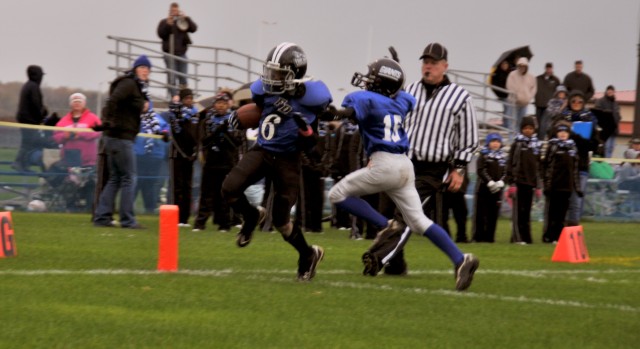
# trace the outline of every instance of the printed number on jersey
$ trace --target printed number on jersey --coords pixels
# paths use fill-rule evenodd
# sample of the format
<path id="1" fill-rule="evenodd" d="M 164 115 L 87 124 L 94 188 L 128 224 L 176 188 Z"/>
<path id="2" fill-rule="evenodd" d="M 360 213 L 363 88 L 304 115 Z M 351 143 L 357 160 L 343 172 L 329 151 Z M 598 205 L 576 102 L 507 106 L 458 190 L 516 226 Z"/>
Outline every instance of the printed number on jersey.
<path id="1" fill-rule="evenodd" d="M 397 115 L 385 115 L 384 120 L 385 129 L 384 130 L 384 141 L 396 143 L 396 142 L 400 141 L 400 136 L 398 132 L 401 126 L 402 120 L 401 116 Z"/>
<path id="2" fill-rule="evenodd" d="M 267 140 L 271 140 L 275 136 L 276 130 L 276 125 L 280 124 L 282 120 L 281 116 L 276 114 L 271 114 L 265 117 L 260 128 L 261 135 L 263 139 Z"/>

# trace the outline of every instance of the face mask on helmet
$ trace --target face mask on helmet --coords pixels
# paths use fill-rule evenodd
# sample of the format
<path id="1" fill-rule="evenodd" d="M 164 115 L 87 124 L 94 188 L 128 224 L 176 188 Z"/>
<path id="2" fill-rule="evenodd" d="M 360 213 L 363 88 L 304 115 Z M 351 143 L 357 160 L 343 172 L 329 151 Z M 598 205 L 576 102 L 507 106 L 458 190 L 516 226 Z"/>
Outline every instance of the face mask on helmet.
<path id="1" fill-rule="evenodd" d="M 261 79 L 263 84 L 263 89 L 266 93 L 275 94 L 281 94 L 285 92 L 294 90 L 296 87 L 295 73 L 287 67 L 281 68 L 278 63 L 268 62 L 263 66 L 263 74 Z"/>
<path id="2" fill-rule="evenodd" d="M 352 78 L 351 84 L 354 86 L 390 97 L 394 97 L 404 84 L 404 74 L 398 63 L 389 59 L 380 59 L 368 65 L 368 72 L 366 75 L 356 72 Z"/>
<path id="3" fill-rule="evenodd" d="M 266 62 L 263 67 L 263 74 L 261 78 L 263 85 L 263 89 L 266 93 L 273 94 L 279 94 L 295 91 L 298 85 L 303 82 L 302 79 L 305 75 L 307 66 L 306 55 L 300 47 L 292 43 L 284 42 L 272 49 L 269 53 Z"/>

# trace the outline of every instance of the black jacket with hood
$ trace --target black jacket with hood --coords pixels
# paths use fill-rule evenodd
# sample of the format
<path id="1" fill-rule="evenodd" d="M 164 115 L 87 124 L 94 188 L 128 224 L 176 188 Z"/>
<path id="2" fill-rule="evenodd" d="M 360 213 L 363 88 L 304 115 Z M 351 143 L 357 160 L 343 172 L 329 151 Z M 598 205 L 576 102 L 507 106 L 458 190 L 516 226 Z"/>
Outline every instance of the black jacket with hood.
<path id="1" fill-rule="evenodd" d="M 44 73 L 40 66 L 30 65 L 27 69 L 28 81 L 23 86 L 21 90 L 18 109 L 16 118 L 19 123 L 38 125 L 42 123 L 47 114 L 47 110 L 43 104 L 43 99 L 40 86 Z"/>
<path id="2" fill-rule="evenodd" d="M 134 140 L 140 128 L 140 116 L 147 98 L 136 78 L 134 72 L 130 72 L 119 77 L 111 84 L 110 91 L 110 95 L 102 112 L 102 118 L 104 130 L 104 134 L 109 137 L 121 139 Z"/>

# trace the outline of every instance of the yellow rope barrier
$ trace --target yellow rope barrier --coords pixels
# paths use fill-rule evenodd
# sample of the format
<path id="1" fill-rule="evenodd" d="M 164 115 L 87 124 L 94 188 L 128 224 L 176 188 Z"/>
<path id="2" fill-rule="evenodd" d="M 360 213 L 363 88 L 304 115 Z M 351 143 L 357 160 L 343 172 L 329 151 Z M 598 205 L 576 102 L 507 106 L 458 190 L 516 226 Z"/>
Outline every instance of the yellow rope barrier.
<path id="1" fill-rule="evenodd" d="M 76 128 L 62 127 L 39 125 L 24 124 L 20 123 L 0 121 L 0 126 L 19 128 L 33 129 L 44 130 L 57 131 L 76 132 L 80 133 L 89 132 L 97 132 L 90 128 Z M 137 136 L 147 138 L 162 139 L 163 136 L 161 135 L 142 133 L 138 133 Z"/>

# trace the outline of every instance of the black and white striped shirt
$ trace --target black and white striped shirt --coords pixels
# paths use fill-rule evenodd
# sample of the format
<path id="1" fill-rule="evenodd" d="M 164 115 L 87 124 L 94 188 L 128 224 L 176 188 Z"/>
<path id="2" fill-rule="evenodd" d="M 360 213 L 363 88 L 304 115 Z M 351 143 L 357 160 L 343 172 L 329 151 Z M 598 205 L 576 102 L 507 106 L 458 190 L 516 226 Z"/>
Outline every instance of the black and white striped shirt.
<path id="1" fill-rule="evenodd" d="M 408 85 L 405 90 L 416 98 L 416 106 L 406 117 L 404 126 L 408 136 L 410 144 L 408 155 L 412 160 L 438 163 L 442 162 L 455 163 L 458 167 L 463 166 L 470 162 L 478 146 L 478 132 L 476 112 L 472 102 L 472 98 L 466 90 L 454 83 L 450 83 L 437 87 L 430 98 L 427 98 L 427 90 L 421 80 Z"/>

